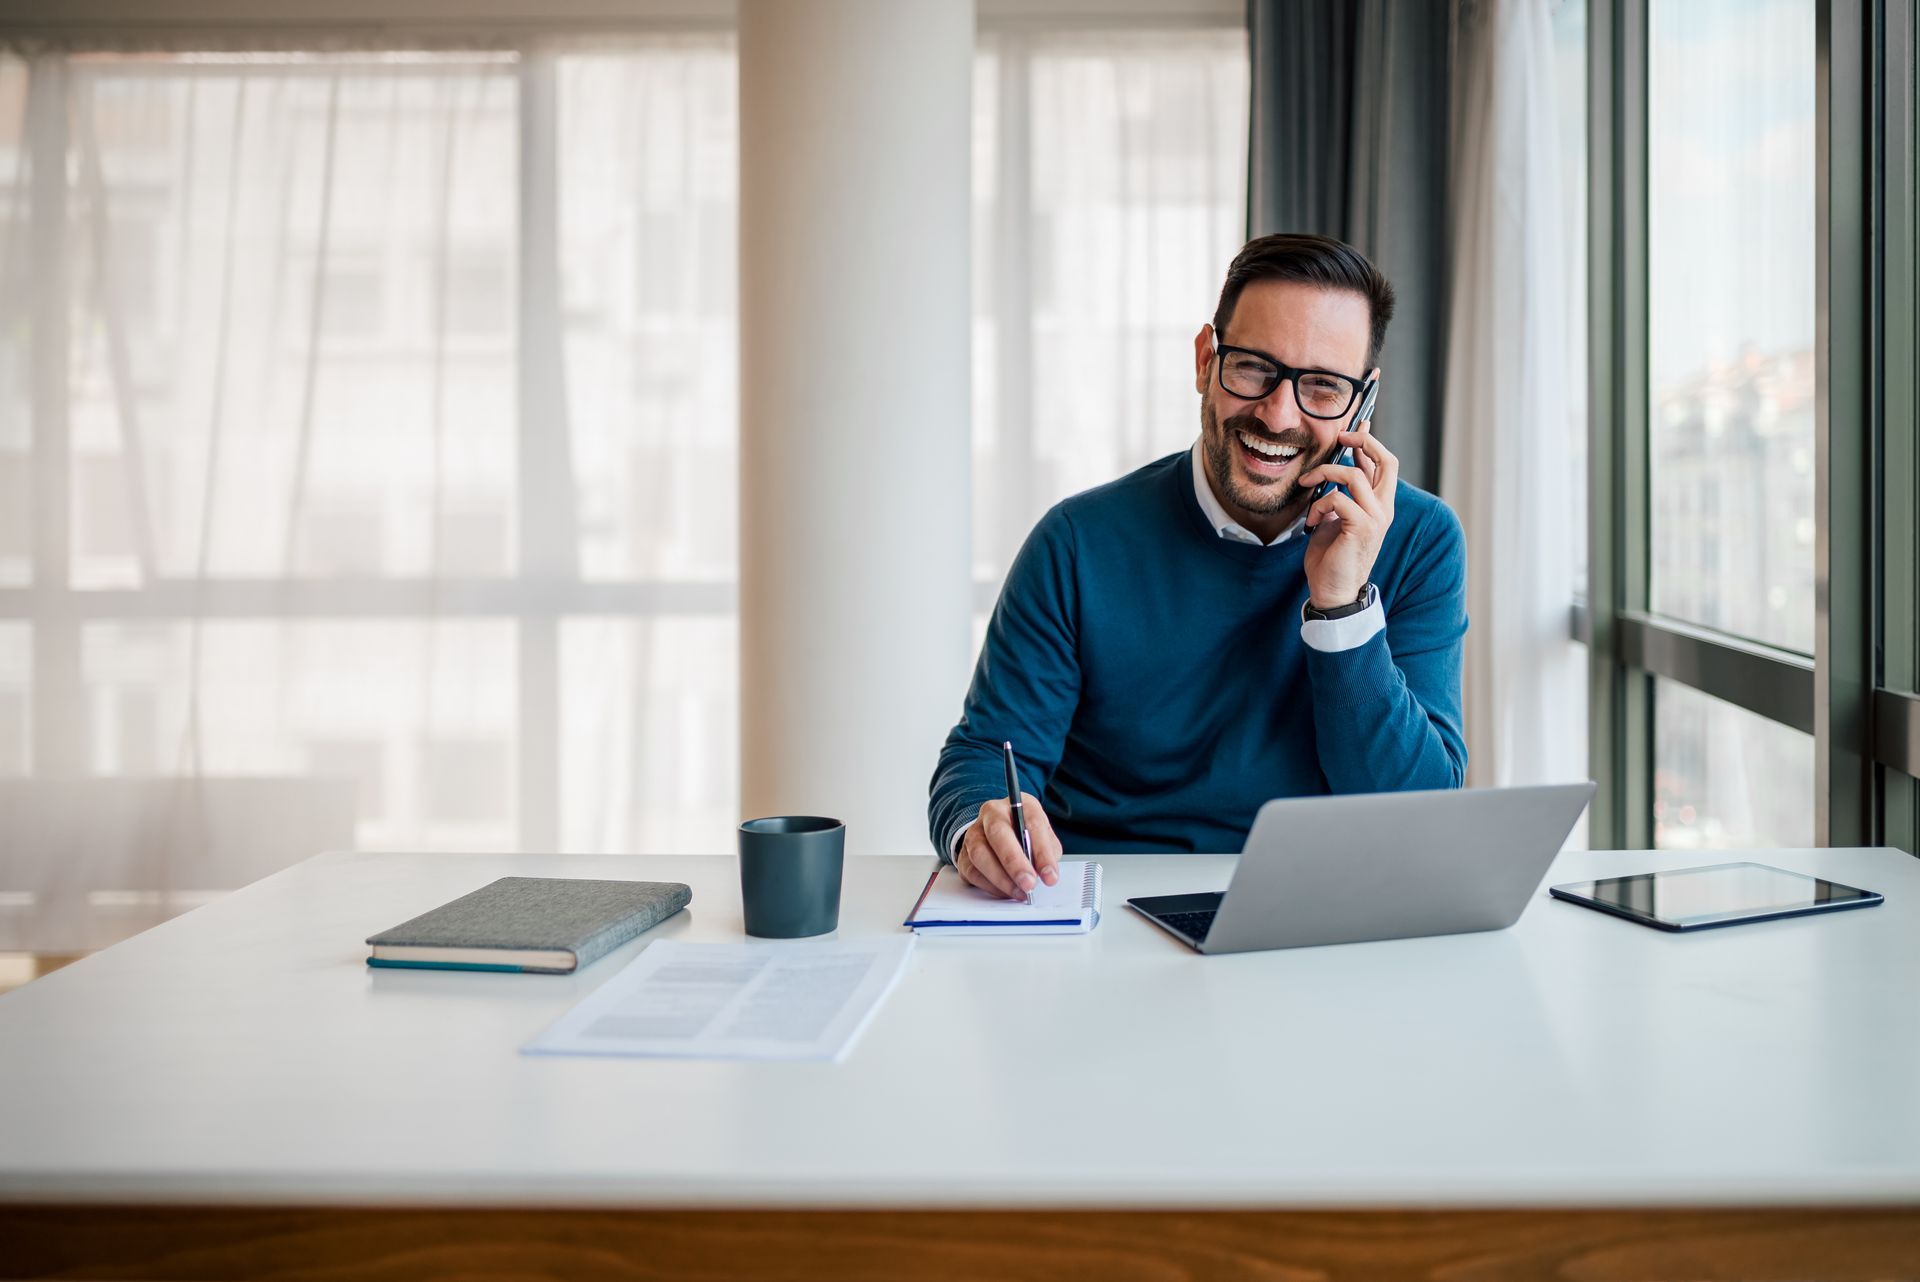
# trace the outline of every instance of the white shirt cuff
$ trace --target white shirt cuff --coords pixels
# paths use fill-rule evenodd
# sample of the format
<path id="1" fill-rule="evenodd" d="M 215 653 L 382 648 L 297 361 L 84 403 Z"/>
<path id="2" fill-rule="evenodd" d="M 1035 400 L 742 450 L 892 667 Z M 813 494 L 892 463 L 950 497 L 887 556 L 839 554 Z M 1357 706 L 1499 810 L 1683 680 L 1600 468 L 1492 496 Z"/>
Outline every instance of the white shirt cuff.
<path id="1" fill-rule="evenodd" d="M 1307 619 L 1301 625 L 1301 639 L 1314 650 L 1331 653 L 1353 649 L 1364 645 L 1385 627 L 1383 607 L 1377 599 L 1363 611 L 1337 619 Z"/>
<path id="2" fill-rule="evenodd" d="M 949 839 L 947 851 L 948 863 L 957 869 L 957 854 L 965 834 L 977 821 L 977 817 L 955 830 Z"/>

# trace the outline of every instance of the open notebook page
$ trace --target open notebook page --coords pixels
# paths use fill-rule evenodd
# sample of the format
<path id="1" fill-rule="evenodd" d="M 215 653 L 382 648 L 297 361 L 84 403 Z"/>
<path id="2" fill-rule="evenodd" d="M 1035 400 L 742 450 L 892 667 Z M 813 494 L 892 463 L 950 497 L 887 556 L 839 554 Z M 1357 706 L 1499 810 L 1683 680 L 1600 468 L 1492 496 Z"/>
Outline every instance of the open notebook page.
<path id="1" fill-rule="evenodd" d="M 1097 914 L 1098 865 L 1082 860 L 1062 860 L 1059 866 L 1060 878 L 1054 886 L 1036 885 L 1032 904 L 1002 898 L 965 883 L 950 866 L 941 867 L 907 921 L 908 926 L 936 922 L 998 922 L 1083 921 Z"/>

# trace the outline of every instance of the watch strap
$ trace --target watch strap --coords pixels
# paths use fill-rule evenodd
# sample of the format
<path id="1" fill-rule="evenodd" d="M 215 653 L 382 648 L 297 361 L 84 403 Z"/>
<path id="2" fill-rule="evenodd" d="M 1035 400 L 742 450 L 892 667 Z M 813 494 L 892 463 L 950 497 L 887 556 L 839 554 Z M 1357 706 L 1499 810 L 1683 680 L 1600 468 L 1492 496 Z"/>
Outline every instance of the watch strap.
<path id="1" fill-rule="evenodd" d="M 1314 607 L 1309 599 L 1302 607 L 1302 621 L 1324 620 L 1328 621 L 1341 619 L 1360 613 L 1377 602 L 1378 598 L 1377 588 L 1372 583 L 1368 583 L 1354 602 L 1324 610 Z"/>

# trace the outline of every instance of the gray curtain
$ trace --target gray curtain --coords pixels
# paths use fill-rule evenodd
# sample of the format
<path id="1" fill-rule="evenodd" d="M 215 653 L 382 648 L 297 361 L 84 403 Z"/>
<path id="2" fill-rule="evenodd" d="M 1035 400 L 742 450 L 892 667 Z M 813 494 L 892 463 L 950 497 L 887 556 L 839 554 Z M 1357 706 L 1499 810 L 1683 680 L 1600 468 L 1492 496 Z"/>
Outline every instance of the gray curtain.
<path id="1" fill-rule="evenodd" d="M 1337 236 L 1364 252 L 1393 282 L 1399 305 L 1380 360 L 1386 376 L 1374 430 L 1401 459 L 1404 479 L 1432 491 L 1438 484 L 1447 289 L 1450 78 L 1454 0 L 1248 0 L 1252 84 L 1249 147 L 1249 235 L 1299 230 Z"/>

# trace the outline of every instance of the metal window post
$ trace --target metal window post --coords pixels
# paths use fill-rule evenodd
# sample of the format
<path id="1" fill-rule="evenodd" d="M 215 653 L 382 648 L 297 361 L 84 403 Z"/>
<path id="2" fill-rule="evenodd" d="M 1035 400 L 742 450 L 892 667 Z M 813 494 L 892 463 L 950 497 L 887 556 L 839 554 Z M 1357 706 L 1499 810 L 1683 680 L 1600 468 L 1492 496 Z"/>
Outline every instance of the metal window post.
<path id="1" fill-rule="evenodd" d="M 1881 794 L 1881 841 L 1920 854 L 1920 783 L 1912 775 L 1920 766 L 1920 752 L 1902 752 L 1898 762 L 1890 747 L 1913 748 L 1920 729 L 1914 724 L 1920 701 L 1900 692 L 1920 690 L 1920 470 L 1920 377 L 1915 376 L 1920 350 L 1920 237 L 1916 232 L 1916 131 L 1915 56 L 1917 51 L 1914 0 L 1885 0 L 1878 54 L 1882 71 L 1880 156 L 1883 235 L 1879 279 L 1882 295 L 1880 494 L 1883 508 L 1877 536 L 1880 585 L 1881 685 L 1891 688 L 1875 694 L 1873 719 Z"/>
<path id="2" fill-rule="evenodd" d="M 1592 0 L 1589 16 L 1589 560 L 1590 770 L 1600 786 L 1590 818 L 1590 844 L 1596 848 L 1640 848 L 1652 844 L 1652 758 L 1651 677 L 1625 664 L 1619 617 L 1647 605 L 1647 418 L 1646 9 L 1644 0 Z"/>
<path id="3" fill-rule="evenodd" d="M 1875 598 L 1871 559 L 1880 510 L 1873 461 L 1880 398 L 1875 393 L 1876 294 L 1878 202 L 1873 199 L 1870 130 L 1877 77 L 1872 48 L 1876 25 L 1867 0 L 1819 0 L 1816 23 L 1816 134 L 1815 765 L 1815 840 L 1822 846 L 1869 845 L 1877 839 L 1878 818 L 1871 762 L 1870 692 L 1874 684 Z"/>

